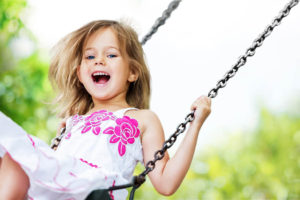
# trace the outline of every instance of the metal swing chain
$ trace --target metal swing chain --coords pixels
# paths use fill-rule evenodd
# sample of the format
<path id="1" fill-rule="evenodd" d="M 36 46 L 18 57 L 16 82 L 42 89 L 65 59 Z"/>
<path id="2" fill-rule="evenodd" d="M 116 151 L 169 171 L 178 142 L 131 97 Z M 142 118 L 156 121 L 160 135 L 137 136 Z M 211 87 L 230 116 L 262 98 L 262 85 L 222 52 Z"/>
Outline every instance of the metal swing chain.
<path id="1" fill-rule="evenodd" d="M 157 19 L 154 24 L 151 28 L 151 29 L 143 38 L 141 42 L 142 46 L 143 45 L 151 38 L 154 33 L 156 33 L 159 27 L 165 24 L 166 20 L 170 17 L 172 12 L 176 9 L 181 1 L 182 0 L 173 0 L 168 6 L 168 8 L 163 12 L 162 16 Z"/>
<path id="2" fill-rule="evenodd" d="M 233 65 L 232 69 L 225 74 L 224 78 L 218 81 L 215 88 L 211 89 L 209 93 L 208 92 L 208 97 L 212 98 L 216 97 L 220 88 L 224 88 L 226 85 L 228 80 L 234 76 L 240 67 L 242 67 L 247 62 L 247 58 L 253 56 L 255 53 L 256 49 L 262 45 L 265 38 L 269 36 L 272 32 L 276 26 L 280 24 L 283 18 L 289 15 L 291 9 L 299 3 L 299 0 L 291 0 L 273 21 L 271 24 L 266 27 L 266 28 L 246 51 L 244 55 L 240 56 L 237 62 Z M 184 132 L 188 123 L 194 121 L 194 111 L 186 115 L 185 121 L 178 126 L 176 130 L 169 138 L 169 139 L 165 141 L 161 150 L 156 151 L 154 155 L 154 159 L 146 163 L 146 168 L 142 173 L 138 175 L 139 179 L 143 182 L 145 181 L 145 176 L 150 172 L 154 170 L 156 162 L 164 157 L 166 150 L 170 148 L 175 142 L 177 138 L 177 136 Z"/>
<path id="3" fill-rule="evenodd" d="M 282 19 L 289 15 L 291 9 L 299 3 L 299 0 L 291 0 L 278 15 L 279 16 L 275 17 L 272 23 L 266 27 L 264 31 L 255 39 L 252 45 L 248 48 L 244 54 L 244 55 L 240 56 L 237 62 L 233 65 L 232 69 L 229 70 L 222 79 L 218 81 L 215 88 L 211 89 L 209 93 L 208 92 L 208 97 L 212 98 L 216 97 L 220 88 L 224 88 L 226 85 L 228 80 L 234 76 L 241 66 L 242 67 L 247 61 L 247 57 L 252 57 L 255 53 L 257 48 L 261 46 L 266 38 L 270 35 L 276 26 L 280 25 Z"/>

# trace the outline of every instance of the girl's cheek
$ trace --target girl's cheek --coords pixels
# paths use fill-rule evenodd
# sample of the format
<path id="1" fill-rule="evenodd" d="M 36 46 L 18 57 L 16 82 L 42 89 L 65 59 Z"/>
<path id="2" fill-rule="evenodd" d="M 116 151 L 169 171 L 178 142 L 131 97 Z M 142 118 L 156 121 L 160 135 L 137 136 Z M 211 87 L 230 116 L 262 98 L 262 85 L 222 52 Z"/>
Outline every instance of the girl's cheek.
<path id="1" fill-rule="evenodd" d="M 92 60 L 86 60 L 84 63 L 84 64 L 89 66 L 93 64 Z"/>

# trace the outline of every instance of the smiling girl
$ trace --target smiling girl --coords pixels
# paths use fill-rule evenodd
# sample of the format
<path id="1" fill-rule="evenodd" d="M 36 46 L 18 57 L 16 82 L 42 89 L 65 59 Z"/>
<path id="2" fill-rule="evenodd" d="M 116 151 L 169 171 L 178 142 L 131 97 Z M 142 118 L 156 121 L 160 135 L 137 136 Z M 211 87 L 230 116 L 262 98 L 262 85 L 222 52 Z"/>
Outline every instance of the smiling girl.
<path id="1" fill-rule="evenodd" d="M 105 20 L 94 21 L 71 33 L 64 38 L 57 44 L 51 61 L 49 75 L 51 82 L 58 93 L 56 99 L 59 106 L 59 116 L 66 120 L 65 126 L 66 130 L 61 142 L 56 151 L 52 150 L 49 146 L 37 138 L 28 134 L 20 127 L 0 112 L 0 125 L 1 129 L 0 154 L 2 158 L 0 170 L 0 199 L 23 199 L 27 197 L 31 199 L 85 199 L 92 190 L 128 183 L 138 162 L 145 163 L 152 159 L 156 150 L 161 148 L 165 139 L 161 123 L 155 113 L 149 110 L 150 86 L 150 75 L 144 60 L 143 50 L 135 32 L 131 27 L 115 21 Z M 211 102 L 208 97 L 201 96 L 192 104 L 191 109 L 195 111 L 195 119 L 191 124 L 176 154 L 170 159 L 167 152 L 162 160 L 157 163 L 155 169 L 149 173 L 149 177 L 155 189 L 162 195 L 171 195 L 177 190 L 184 178 L 190 166 L 195 149 L 200 128 L 210 113 Z M 126 199 L 127 189 L 110 192 L 111 199 Z"/>

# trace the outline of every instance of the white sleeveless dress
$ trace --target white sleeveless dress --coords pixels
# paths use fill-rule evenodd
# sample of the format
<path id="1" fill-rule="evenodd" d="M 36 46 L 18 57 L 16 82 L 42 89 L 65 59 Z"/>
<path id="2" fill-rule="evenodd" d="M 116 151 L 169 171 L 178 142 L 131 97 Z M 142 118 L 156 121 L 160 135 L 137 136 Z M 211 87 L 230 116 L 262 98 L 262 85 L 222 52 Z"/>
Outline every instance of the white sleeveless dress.
<path id="1" fill-rule="evenodd" d="M 114 112 L 110 112 L 105 110 L 101 110 L 88 115 L 76 115 L 69 118 L 66 123 L 66 131 L 56 151 L 52 150 L 48 145 L 39 139 L 33 136 L 28 134 L 19 126 L 10 119 L 0 112 L 0 157 L 7 153 L 22 167 L 28 176 L 30 181 L 30 187 L 28 191 L 28 199 L 41 200 L 81 200 L 86 198 L 90 192 L 96 189 L 103 189 L 115 185 L 128 184 L 131 180 L 135 166 L 139 162 L 143 163 L 143 155 L 139 129 L 137 120 L 124 115 L 126 111 L 136 108 L 128 108 Z M 124 189 L 109 192 L 111 199 L 120 200 L 126 199 L 128 191 Z"/>

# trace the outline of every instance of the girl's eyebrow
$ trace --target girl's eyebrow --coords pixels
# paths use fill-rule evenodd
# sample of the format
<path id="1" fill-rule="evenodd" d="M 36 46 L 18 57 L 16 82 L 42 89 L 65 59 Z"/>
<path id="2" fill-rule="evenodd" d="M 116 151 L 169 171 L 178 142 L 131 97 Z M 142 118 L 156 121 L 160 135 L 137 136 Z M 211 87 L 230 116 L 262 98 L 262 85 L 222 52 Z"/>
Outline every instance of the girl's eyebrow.
<path id="1" fill-rule="evenodd" d="M 119 48 L 112 46 L 107 46 L 103 48 L 106 50 L 111 49 L 111 48 L 116 50 L 119 51 L 120 51 Z M 93 50 L 95 50 L 95 48 L 91 47 L 86 48 L 84 51 Z"/>
<path id="2" fill-rule="evenodd" d="M 90 48 L 86 48 L 85 51 L 92 50 L 94 50 L 94 48 L 88 47 Z"/>

